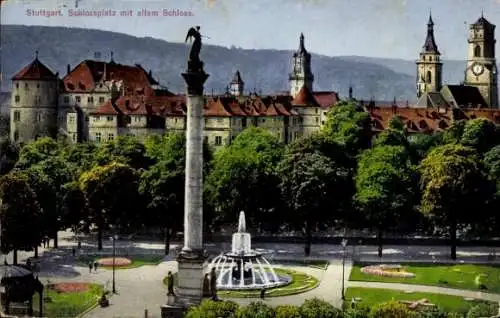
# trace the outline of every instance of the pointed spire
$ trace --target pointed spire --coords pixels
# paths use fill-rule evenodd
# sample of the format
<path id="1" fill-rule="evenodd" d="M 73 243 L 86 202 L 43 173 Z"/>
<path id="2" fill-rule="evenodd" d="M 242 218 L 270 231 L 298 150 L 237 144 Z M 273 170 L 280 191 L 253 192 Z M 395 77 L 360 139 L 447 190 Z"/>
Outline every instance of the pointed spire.
<path id="1" fill-rule="evenodd" d="M 114 52 L 112 51 L 111 50 L 110 57 L 111 55 L 110 62 L 114 62 Z"/>
<path id="2" fill-rule="evenodd" d="M 393 106 L 397 106 L 396 96 L 394 96 L 393 102 Z"/>
<path id="3" fill-rule="evenodd" d="M 423 53 L 433 53 L 440 54 L 434 37 L 434 23 L 432 18 L 432 14 L 430 12 L 427 27 L 427 34 L 425 42 L 423 48 Z"/>
<path id="4" fill-rule="evenodd" d="M 304 41 L 304 37 L 303 33 L 300 34 L 299 47 L 298 51 L 301 52 L 306 52 Z"/>
<path id="5" fill-rule="evenodd" d="M 36 50 L 35 53 L 35 59 L 38 60 L 38 50 Z"/>
<path id="6" fill-rule="evenodd" d="M 352 100 L 353 98 L 353 88 L 351 84 L 349 87 L 349 99 Z"/>
<path id="7" fill-rule="evenodd" d="M 237 70 L 234 75 L 232 80 L 231 83 L 238 84 L 243 83 L 240 72 L 238 71 L 240 70 Z"/>

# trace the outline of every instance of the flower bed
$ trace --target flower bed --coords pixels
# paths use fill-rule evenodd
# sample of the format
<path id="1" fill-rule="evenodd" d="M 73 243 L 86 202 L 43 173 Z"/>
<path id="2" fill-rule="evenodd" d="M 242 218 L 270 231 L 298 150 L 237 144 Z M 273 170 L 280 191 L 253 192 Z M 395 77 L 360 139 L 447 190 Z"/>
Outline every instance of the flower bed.
<path id="1" fill-rule="evenodd" d="M 51 290 L 53 290 L 57 292 L 68 293 L 80 292 L 84 292 L 88 291 L 90 287 L 90 283 L 71 283 L 67 282 L 69 283 L 58 283 L 52 284 L 48 286 Z"/>
<path id="2" fill-rule="evenodd" d="M 115 262 L 115 266 L 126 266 L 131 264 L 133 262 L 130 259 L 122 257 L 116 257 L 114 258 Z M 113 258 L 111 257 L 109 258 L 102 258 L 97 261 L 99 265 L 107 267 L 108 266 L 113 266 Z"/>
<path id="3" fill-rule="evenodd" d="M 361 268 L 361 272 L 365 274 L 386 277 L 409 278 L 414 278 L 416 274 L 405 271 L 401 265 L 395 265 L 382 264 L 378 265 L 372 265 Z"/>

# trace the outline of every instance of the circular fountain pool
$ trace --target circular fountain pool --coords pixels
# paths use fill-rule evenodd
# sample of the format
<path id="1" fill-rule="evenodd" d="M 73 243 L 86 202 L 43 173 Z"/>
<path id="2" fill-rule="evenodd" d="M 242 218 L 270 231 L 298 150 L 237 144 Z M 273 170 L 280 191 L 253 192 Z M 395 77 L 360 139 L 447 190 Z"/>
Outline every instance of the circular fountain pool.
<path id="1" fill-rule="evenodd" d="M 239 217 L 238 232 L 233 234 L 232 241 L 232 248 L 231 252 L 223 253 L 213 259 L 208 268 L 215 268 L 217 276 L 217 288 L 223 290 L 259 289 L 263 288 L 265 289 L 288 284 L 292 281 L 291 276 L 279 275 L 275 272 L 273 267 L 263 255 L 263 253 L 258 253 L 251 249 L 251 239 L 250 234 L 245 232 L 246 225 L 244 212 L 241 212 Z"/>

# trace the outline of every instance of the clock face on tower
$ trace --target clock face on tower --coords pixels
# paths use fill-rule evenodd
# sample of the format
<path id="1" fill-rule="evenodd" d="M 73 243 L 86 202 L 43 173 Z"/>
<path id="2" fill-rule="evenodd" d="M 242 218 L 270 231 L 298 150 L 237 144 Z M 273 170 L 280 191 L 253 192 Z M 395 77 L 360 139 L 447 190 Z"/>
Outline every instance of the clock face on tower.
<path id="1" fill-rule="evenodd" d="M 478 63 L 474 63 L 471 68 L 474 75 L 478 76 L 482 74 L 484 71 L 484 67 L 483 65 Z"/>

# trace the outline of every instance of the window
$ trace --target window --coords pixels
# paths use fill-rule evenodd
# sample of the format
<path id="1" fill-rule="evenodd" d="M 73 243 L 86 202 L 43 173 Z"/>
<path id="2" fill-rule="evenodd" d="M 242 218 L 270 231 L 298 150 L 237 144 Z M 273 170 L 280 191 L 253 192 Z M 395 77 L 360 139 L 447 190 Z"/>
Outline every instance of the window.
<path id="1" fill-rule="evenodd" d="M 107 116 L 107 121 L 110 122 L 108 121 L 113 121 L 113 116 Z"/>
<path id="2" fill-rule="evenodd" d="M 15 87 L 16 85 L 16 89 L 19 89 L 19 83 L 16 83 Z"/>
<path id="3" fill-rule="evenodd" d="M 216 136 L 215 139 L 215 145 L 221 145 L 222 143 L 222 137 L 220 136 Z"/>
<path id="4" fill-rule="evenodd" d="M 42 120 L 42 113 L 40 112 L 39 111 L 36 115 L 36 120 L 37 122 L 41 122 Z"/>
<path id="5" fill-rule="evenodd" d="M 36 86 L 38 88 L 40 88 L 40 84 L 38 82 Z"/>
<path id="6" fill-rule="evenodd" d="M 315 111 L 316 114 L 318 114 L 318 108 L 316 108 Z"/>
<path id="7" fill-rule="evenodd" d="M 75 96 L 76 103 L 80 103 L 81 101 L 81 97 L 79 96 Z"/>
<path id="8" fill-rule="evenodd" d="M 69 122 L 72 124 L 76 123 L 75 122 L 75 117 L 72 115 L 70 115 L 69 118 Z"/>
<path id="9" fill-rule="evenodd" d="M 174 122 L 177 123 L 178 119 L 176 118 L 175 117 Z M 205 121 L 206 121 L 206 120 L 205 119 Z"/>
<path id="10" fill-rule="evenodd" d="M 316 117 L 316 123 L 319 123 L 319 119 L 320 118 Z"/>
<path id="11" fill-rule="evenodd" d="M 88 104 L 89 103 L 93 103 L 93 96 L 89 96 L 87 99 Z"/>
<path id="12" fill-rule="evenodd" d="M 19 95 L 15 95 L 15 103 L 19 103 L 20 101 L 20 96 Z"/>
<path id="13" fill-rule="evenodd" d="M 108 133 L 108 141 L 113 141 L 114 139 L 114 134 L 112 133 Z"/>
<path id="14" fill-rule="evenodd" d="M 20 118 L 21 116 L 20 111 L 15 111 L 14 114 L 14 120 L 15 122 L 19 122 L 21 118 Z"/>
<path id="15" fill-rule="evenodd" d="M 89 117 L 87 116 L 85 116 L 85 122 L 89 122 Z"/>
<path id="16" fill-rule="evenodd" d="M 431 71 L 427 71 L 426 81 L 427 83 L 431 83 L 432 81 L 432 75 Z"/>
<path id="17" fill-rule="evenodd" d="M 138 116 L 134 116 L 134 122 L 140 122 L 141 120 L 142 119 Z"/>
<path id="18" fill-rule="evenodd" d="M 476 45 L 474 49 L 474 57 L 481 57 L 481 47 L 478 45 Z"/>
<path id="19" fill-rule="evenodd" d="M 223 121 L 223 118 L 217 118 L 217 122 L 220 123 L 224 122 Z"/>
<path id="20" fill-rule="evenodd" d="M 74 133 L 72 135 L 72 140 L 76 142 L 77 140 L 77 135 L 78 134 Z"/>
<path id="21" fill-rule="evenodd" d="M 20 132 L 16 131 L 14 133 L 14 140 L 17 141 L 19 140 L 19 133 Z"/>
<path id="22" fill-rule="evenodd" d="M 35 96 L 35 104 L 38 105 L 41 103 L 41 96 Z"/>
<path id="23" fill-rule="evenodd" d="M 29 87 L 28 83 L 25 83 L 25 90 L 28 90 L 29 88 Z"/>
<path id="24" fill-rule="evenodd" d="M 101 140 L 101 134 L 100 132 L 96 132 L 95 135 L 95 141 L 100 142 Z"/>
<path id="25" fill-rule="evenodd" d="M 101 104 L 105 102 L 105 98 L 103 97 L 99 97 L 99 103 L 101 103 Z"/>
<path id="26" fill-rule="evenodd" d="M 100 116 L 94 116 L 93 119 L 94 122 L 100 121 Z"/>
<path id="27" fill-rule="evenodd" d="M 131 117 L 127 115 L 125 118 L 125 122 L 128 124 L 132 123 L 131 122 Z"/>
<path id="28" fill-rule="evenodd" d="M 69 104 L 70 101 L 69 96 L 64 96 L 64 99 L 63 100 L 65 104 Z"/>

